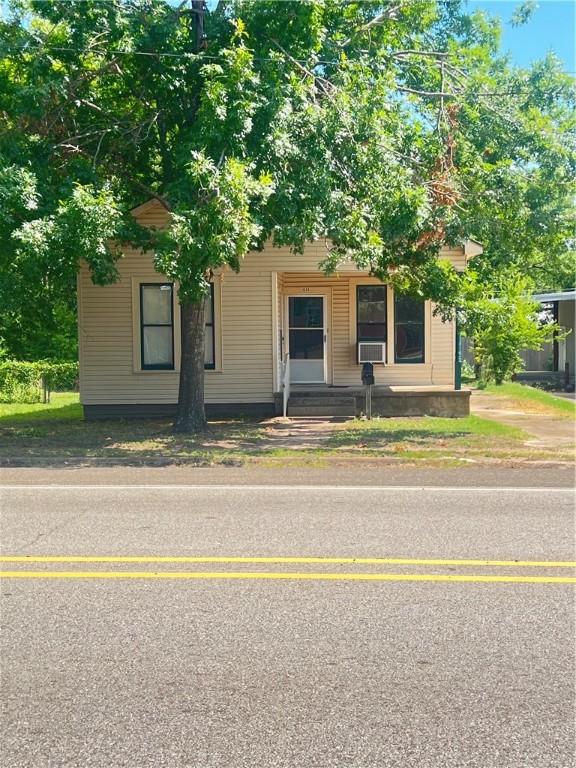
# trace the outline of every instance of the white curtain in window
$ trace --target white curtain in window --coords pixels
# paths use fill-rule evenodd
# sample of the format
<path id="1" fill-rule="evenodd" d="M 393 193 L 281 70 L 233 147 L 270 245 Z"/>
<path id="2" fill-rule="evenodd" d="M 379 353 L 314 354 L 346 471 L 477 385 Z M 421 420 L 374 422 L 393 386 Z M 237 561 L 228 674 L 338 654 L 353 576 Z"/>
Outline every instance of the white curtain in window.
<path id="1" fill-rule="evenodd" d="M 143 341 L 144 365 L 171 365 L 173 361 L 172 342 L 172 326 L 150 326 L 143 329 Z"/>
<path id="2" fill-rule="evenodd" d="M 172 321 L 172 287 L 168 285 L 151 285 L 142 287 L 142 321 L 144 325 L 153 324 L 163 324 L 170 325 Z"/>

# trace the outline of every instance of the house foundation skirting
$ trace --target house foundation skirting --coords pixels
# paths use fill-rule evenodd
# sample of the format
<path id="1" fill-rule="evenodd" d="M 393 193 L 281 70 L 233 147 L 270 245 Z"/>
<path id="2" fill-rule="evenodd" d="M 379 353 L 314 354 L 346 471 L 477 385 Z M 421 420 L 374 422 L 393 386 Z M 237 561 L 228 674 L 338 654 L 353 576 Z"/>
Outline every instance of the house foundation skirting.
<path id="1" fill-rule="evenodd" d="M 442 417 L 467 417 L 470 412 L 470 391 L 406 391 L 398 392 L 384 391 L 375 387 L 372 392 L 372 415 L 386 417 L 421 416 L 426 415 Z M 366 412 L 366 389 L 355 387 L 321 391 L 316 390 L 302 391 L 293 394 L 306 415 L 338 415 L 343 399 L 351 404 L 350 415 L 360 416 Z M 85 421 L 125 418 L 170 418 L 176 415 L 176 404 L 117 404 L 83 405 Z M 269 417 L 282 414 L 283 404 L 282 393 L 275 393 L 275 403 L 210 403 L 205 405 L 207 418 L 222 416 L 240 416 Z M 334 413 L 330 412 L 333 403 Z"/>
<path id="2" fill-rule="evenodd" d="M 466 390 L 406 391 L 393 391 L 373 386 L 371 398 L 372 415 L 386 417 L 428 416 L 447 417 L 467 417 L 470 413 L 470 392 Z M 313 415 L 313 411 L 317 409 L 317 415 L 339 415 L 339 409 L 345 401 L 350 404 L 351 410 L 357 417 L 366 413 L 366 391 L 364 387 L 344 387 L 331 389 L 321 388 L 306 390 L 292 390 L 288 406 L 288 414 Z M 275 393 L 276 415 L 282 415 L 283 403 L 282 393 Z M 334 408 L 330 408 L 333 401 Z"/>
<path id="3" fill-rule="evenodd" d="M 84 420 L 89 421 L 124 418 L 171 418 L 175 416 L 177 405 L 173 404 L 117 404 L 83 405 Z M 206 414 L 208 418 L 222 416 L 237 416 L 246 415 L 258 417 L 274 416 L 275 408 L 273 403 L 213 403 L 205 405 Z"/>
<path id="4" fill-rule="evenodd" d="M 372 396 L 372 414 L 387 417 L 410 416 L 465 417 L 470 414 L 470 391 L 448 391 L 446 392 L 414 392 L 410 393 L 398 392 L 383 395 L 377 394 Z M 357 416 L 366 410 L 366 398 L 364 394 L 355 396 Z"/>

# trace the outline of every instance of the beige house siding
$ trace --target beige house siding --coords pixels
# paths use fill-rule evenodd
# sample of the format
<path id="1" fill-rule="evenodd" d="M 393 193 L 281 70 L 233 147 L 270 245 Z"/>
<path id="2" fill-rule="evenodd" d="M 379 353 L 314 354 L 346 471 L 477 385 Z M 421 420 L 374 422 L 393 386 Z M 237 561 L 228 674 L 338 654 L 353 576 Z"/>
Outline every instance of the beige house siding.
<path id="1" fill-rule="evenodd" d="M 82 404 L 152 402 L 174 403 L 178 389 L 178 371 L 145 371 L 136 373 L 135 347 L 139 347 L 139 336 L 134 336 L 134 315 L 138 310 L 133 307 L 132 276 L 139 282 L 161 282 L 165 279 L 154 271 L 151 259 L 143 258 L 139 251 L 128 251 L 119 264 L 121 281 L 109 286 L 93 286 L 88 269 L 83 266 L 80 273 L 80 321 L 79 325 L 81 366 L 80 373 L 80 394 Z"/>
<path id="2" fill-rule="evenodd" d="M 287 341 L 285 337 L 287 295 L 323 294 L 327 303 L 327 383 L 342 386 L 360 384 L 360 366 L 356 364 L 356 284 L 377 283 L 351 267 L 338 276 L 323 277 L 317 265 L 326 255 L 327 244 L 319 242 L 308 246 L 304 255 L 294 255 L 286 248 L 277 249 L 268 245 L 262 253 L 251 253 L 244 259 L 239 275 L 227 270 L 215 276 L 215 326 L 216 370 L 206 370 L 205 389 L 207 403 L 271 403 L 279 388 L 282 354 L 286 352 Z M 104 288 L 93 285 L 86 265 L 82 265 L 78 281 L 79 297 L 80 381 L 81 401 L 84 405 L 173 403 L 177 401 L 179 355 L 176 348 L 175 371 L 141 371 L 139 360 L 139 283 L 144 282 L 161 282 L 166 279 L 154 271 L 152 258 L 134 250 L 128 250 L 118 265 L 120 281 Z M 375 367 L 376 384 L 414 386 L 453 385 L 454 326 L 432 316 L 432 305 L 427 301 L 425 311 L 426 340 L 424 364 L 395 364 L 393 345 L 393 295 L 388 290 L 388 365 Z M 167 226 L 169 214 L 156 202 L 142 206 L 136 213 L 142 225 Z M 459 268 L 463 268 L 466 260 L 462 248 L 441 253 Z M 175 343 L 179 334 L 179 313 L 175 311 Z"/>
<path id="3" fill-rule="evenodd" d="M 440 257 L 442 259 L 448 260 L 457 271 L 465 271 L 467 264 L 467 257 L 465 256 L 464 249 L 462 248 L 455 249 L 446 247 L 441 250 Z"/>
<path id="4" fill-rule="evenodd" d="M 431 371 L 430 372 L 430 382 L 434 385 L 444 385 L 449 386 L 454 384 L 455 336 L 455 330 L 454 323 L 450 322 L 443 323 L 438 317 L 432 317 L 430 322 L 431 336 L 431 347 L 433 354 L 430 360 Z"/>
<path id="5" fill-rule="evenodd" d="M 377 279 L 360 277 L 358 273 L 329 277 L 307 273 L 295 274 L 284 274 L 283 288 L 285 295 L 297 295 L 305 290 L 307 295 L 325 294 L 328 302 L 327 354 L 332 363 L 328 370 L 328 383 L 340 386 L 351 386 L 360 384 L 360 369 L 356 361 L 356 289 L 357 285 L 378 284 Z M 442 385 L 453 385 L 455 345 L 454 328 L 453 323 L 444 323 L 437 317 L 432 317 L 433 307 L 430 301 L 425 303 L 425 362 L 421 364 L 394 363 L 394 305 L 393 292 L 389 288 L 387 307 L 387 365 L 375 365 L 375 385 L 419 386 Z"/>

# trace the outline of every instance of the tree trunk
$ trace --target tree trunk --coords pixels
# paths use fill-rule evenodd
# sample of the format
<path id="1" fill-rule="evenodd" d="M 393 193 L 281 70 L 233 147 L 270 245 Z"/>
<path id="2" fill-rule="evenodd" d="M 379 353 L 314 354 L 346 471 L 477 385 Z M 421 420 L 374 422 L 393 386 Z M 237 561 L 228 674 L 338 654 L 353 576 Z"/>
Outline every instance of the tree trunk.
<path id="1" fill-rule="evenodd" d="M 204 301 L 199 304 L 181 304 L 181 360 L 177 414 L 174 426 L 175 433 L 190 433 L 206 430 L 207 426 L 204 403 L 204 352 L 205 338 Z"/>

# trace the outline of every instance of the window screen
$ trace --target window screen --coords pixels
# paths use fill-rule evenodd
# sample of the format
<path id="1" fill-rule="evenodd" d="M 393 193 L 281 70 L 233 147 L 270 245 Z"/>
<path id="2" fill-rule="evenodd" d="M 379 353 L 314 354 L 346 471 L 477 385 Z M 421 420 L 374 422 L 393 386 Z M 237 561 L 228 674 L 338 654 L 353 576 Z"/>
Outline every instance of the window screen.
<path id="1" fill-rule="evenodd" d="M 410 297 L 396 295 L 394 304 L 395 332 L 395 363 L 424 363 L 424 302 Z"/>
<path id="2" fill-rule="evenodd" d="M 386 286 L 381 285 L 373 286 L 357 286 L 357 341 L 375 341 L 386 342 Z"/>

